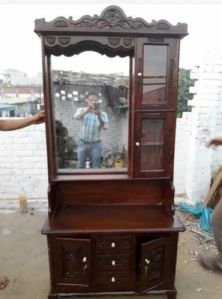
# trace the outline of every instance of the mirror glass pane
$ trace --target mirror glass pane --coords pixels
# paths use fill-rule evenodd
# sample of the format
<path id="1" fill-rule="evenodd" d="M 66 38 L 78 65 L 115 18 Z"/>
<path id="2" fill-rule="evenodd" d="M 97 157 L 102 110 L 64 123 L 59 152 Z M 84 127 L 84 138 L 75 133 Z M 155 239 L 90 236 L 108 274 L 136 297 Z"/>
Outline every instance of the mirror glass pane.
<path id="1" fill-rule="evenodd" d="M 94 171 L 103 172 L 127 170 L 128 164 L 128 133 L 129 83 L 129 57 L 123 58 L 118 57 L 110 58 L 94 52 L 84 52 L 80 54 L 70 57 L 59 56 L 59 57 L 52 56 L 52 82 L 56 133 L 57 163 L 58 172 L 87 172 Z"/>

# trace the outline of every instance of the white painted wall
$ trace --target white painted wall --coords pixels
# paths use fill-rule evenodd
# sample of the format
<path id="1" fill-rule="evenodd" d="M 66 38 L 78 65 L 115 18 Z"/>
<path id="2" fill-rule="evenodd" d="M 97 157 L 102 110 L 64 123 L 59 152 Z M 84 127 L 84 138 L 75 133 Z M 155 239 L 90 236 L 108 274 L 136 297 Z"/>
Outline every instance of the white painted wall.
<path id="1" fill-rule="evenodd" d="M 48 183 L 47 164 L 46 150 L 45 127 L 45 124 L 35 125 L 15 131 L 0 131 L 0 209 L 9 206 L 14 207 L 18 206 L 18 197 L 23 188 L 28 198 L 28 199 L 32 201 L 35 206 L 42 206 L 46 203 Z"/>
<path id="2" fill-rule="evenodd" d="M 190 103 L 194 107 L 191 113 L 184 113 L 183 118 L 177 120 L 176 150 L 175 163 L 175 177 L 174 181 L 176 190 L 176 194 L 185 193 L 191 203 L 202 201 L 206 195 L 210 185 L 211 176 L 217 169 L 222 162 L 222 146 L 216 149 L 208 148 L 206 145 L 209 140 L 216 136 L 222 136 L 222 53 L 216 52 L 207 52 L 200 66 L 193 70 L 193 77 L 198 79 L 192 91 L 196 93 L 193 99 Z"/>

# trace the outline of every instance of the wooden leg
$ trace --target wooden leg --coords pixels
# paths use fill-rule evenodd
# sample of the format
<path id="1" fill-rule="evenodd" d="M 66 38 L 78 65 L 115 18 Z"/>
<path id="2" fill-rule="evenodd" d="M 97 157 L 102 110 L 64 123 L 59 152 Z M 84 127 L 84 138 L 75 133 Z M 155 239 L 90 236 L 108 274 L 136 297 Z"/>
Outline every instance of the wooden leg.
<path id="1" fill-rule="evenodd" d="M 170 299 L 176 299 L 177 293 L 176 291 L 168 291 L 167 294 L 167 298 Z"/>

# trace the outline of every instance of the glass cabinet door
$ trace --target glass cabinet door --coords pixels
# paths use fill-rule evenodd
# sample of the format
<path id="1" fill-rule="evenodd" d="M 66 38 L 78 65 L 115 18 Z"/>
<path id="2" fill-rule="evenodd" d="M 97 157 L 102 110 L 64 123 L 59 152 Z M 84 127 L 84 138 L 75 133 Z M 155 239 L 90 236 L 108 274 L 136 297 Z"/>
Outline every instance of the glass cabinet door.
<path id="1" fill-rule="evenodd" d="M 137 38 L 135 57 L 135 81 L 134 122 L 133 167 L 133 177 L 169 177 L 173 175 L 173 163 L 175 136 L 176 114 L 177 91 L 178 49 L 178 45 L 175 40 L 169 38 L 153 37 L 147 38 Z"/>
<path id="2" fill-rule="evenodd" d="M 134 176 L 141 177 L 160 177 L 169 175 L 169 172 L 171 168 L 171 164 L 169 163 L 171 160 L 171 156 L 173 153 L 172 138 L 172 134 L 170 118 L 171 113 L 145 112 L 138 112 L 135 117 L 136 129 L 134 149 L 135 156 L 134 172 Z"/>
<path id="3" fill-rule="evenodd" d="M 176 65 L 177 57 L 177 46 L 174 40 L 169 39 L 165 39 L 160 43 L 148 43 L 148 39 L 140 38 L 137 41 L 135 73 L 136 77 L 136 85 L 137 99 L 135 105 L 136 109 L 143 108 L 154 109 L 158 108 L 162 109 L 167 108 L 175 108 L 176 104 L 177 74 L 176 69 L 179 65 Z"/>
<path id="4" fill-rule="evenodd" d="M 141 123 L 141 140 L 140 142 L 141 152 L 140 167 L 141 171 L 151 170 L 162 171 L 163 171 L 163 136 L 164 124 L 164 120 L 160 119 L 143 119 Z"/>

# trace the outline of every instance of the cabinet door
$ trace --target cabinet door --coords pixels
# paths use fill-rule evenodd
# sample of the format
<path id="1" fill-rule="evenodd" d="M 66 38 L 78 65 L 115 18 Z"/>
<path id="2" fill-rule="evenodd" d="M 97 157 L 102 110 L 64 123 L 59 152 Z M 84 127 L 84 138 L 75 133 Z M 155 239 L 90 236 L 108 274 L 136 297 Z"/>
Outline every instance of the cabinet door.
<path id="1" fill-rule="evenodd" d="M 134 159 L 134 177 L 162 177 L 171 176 L 173 168 L 174 138 L 174 122 L 172 122 L 172 113 L 160 112 L 136 112 L 135 115 L 135 124 Z"/>
<path id="2" fill-rule="evenodd" d="M 135 109 L 164 109 L 168 108 L 176 109 L 177 91 L 177 83 L 178 61 L 178 47 L 176 39 L 168 39 L 166 38 L 159 42 L 154 43 L 147 38 L 138 38 L 137 40 L 135 65 L 136 85 L 136 94 Z"/>
<path id="3" fill-rule="evenodd" d="M 52 277 L 54 278 L 54 283 L 56 288 L 63 289 L 64 291 L 68 290 L 77 291 L 89 287 L 91 267 L 91 241 L 87 239 L 80 239 L 58 238 L 54 238 L 51 244 L 50 252 L 52 260 L 52 265 L 56 265 L 56 268 L 53 269 Z"/>
<path id="4" fill-rule="evenodd" d="M 169 248 L 168 247 L 168 242 L 167 238 L 162 238 L 155 240 L 142 244 L 141 249 L 141 264 L 140 271 L 141 269 L 140 276 L 140 291 L 144 292 L 155 287 L 164 283 L 167 279 L 167 269 L 169 260 L 168 255 Z"/>

